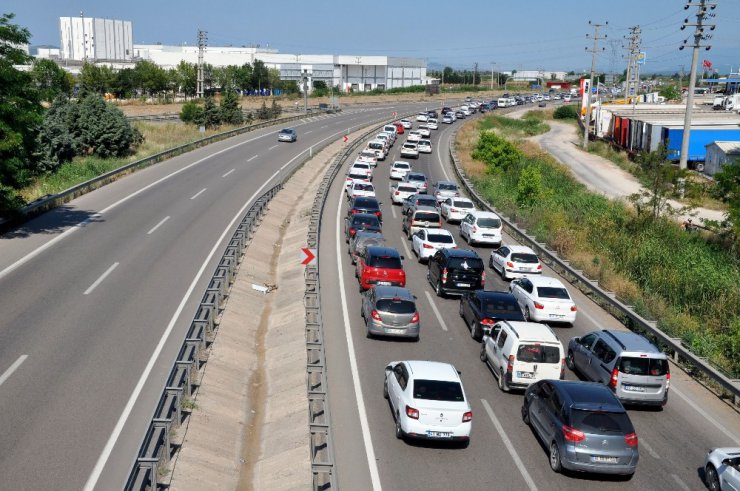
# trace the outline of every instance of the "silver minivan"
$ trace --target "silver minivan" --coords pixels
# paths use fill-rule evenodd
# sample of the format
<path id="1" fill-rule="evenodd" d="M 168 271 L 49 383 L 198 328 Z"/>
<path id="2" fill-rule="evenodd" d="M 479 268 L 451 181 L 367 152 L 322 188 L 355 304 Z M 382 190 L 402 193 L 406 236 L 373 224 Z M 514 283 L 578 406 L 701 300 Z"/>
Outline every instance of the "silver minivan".
<path id="1" fill-rule="evenodd" d="M 581 337 L 573 337 L 569 343 L 566 362 L 569 369 L 576 370 L 587 379 L 603 383 L 611 389 L 622 403 L 629 404 L 662 406 L 666 404 L 670 383 L 670 371 L 667 355 L 641 335 L 635 333 L 611 330 L 593 331 Z"/>

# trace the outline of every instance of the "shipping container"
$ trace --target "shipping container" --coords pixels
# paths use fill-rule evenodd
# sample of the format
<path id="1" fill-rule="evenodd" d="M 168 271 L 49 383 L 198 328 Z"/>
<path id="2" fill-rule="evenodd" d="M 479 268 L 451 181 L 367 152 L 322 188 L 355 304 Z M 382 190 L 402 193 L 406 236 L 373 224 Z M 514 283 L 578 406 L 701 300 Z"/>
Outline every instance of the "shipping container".
<path id="1" fill-rule="evenodd" d="M 704 161 L 706 156 L 706 145 L 710 144 L 716 141 L 740 141 L 740 128 L 695 127 L 692 127 L 690 131 L 689 147 L 688 152 L 688 161 Z M 662 140 L 668 149 L 668 158 L 671 160 L 679 160 L 683 134 L 683 127 L 664 127 L 662 133 Z"/>

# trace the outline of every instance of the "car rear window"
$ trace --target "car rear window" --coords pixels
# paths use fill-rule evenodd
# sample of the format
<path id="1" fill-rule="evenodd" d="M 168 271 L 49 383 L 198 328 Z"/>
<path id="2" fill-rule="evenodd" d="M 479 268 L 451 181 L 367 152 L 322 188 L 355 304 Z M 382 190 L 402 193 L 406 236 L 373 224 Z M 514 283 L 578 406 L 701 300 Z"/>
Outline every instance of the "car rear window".
<path id="1" fill-rule="evenodd" d="M 567 300 L 571 298 L 565 288 L 557 287 L 537 287 L 538 297 L 542 298 L 562 299 Z"/>
<path id="2" fill-rule="evenodd" d="M 490 218 L 484 217 L 477 220 L 477 225 L 483 228 L 497 228 L 501 227 L 501 220 L 497 218 Z"/>
<path id="3" fill-rule="evenodd" d="M 427 238 L 428 238 L 428 241 L 436 243 L 448 244 L 452 244 L 453 243 L 453 239 L 450 235 L 444 234 L 429 234 Z"/>
<path id="4" fill-rule="evenodd" d="M 365 191 L 374 190 L 374 188 L 372 184 L 364 183 L 354 183 L 354 189 L 357 190 L 361 190 Z"/>
<path id="5" fill-rule="evenodd" d="M 355 215 L 353 219 L 353 224 L 358 225 L 362 224 L 365 225 L 372 225 L 380 227 L 380 223 L 377 217 L 373 216 L 361 216 Z"/>
<path id="6" fill-rule="evenodd" d="M 438 185 L 438 189 L 443 190 L 449 191 L 453 191 L 457 190 L 457 186 L 454 184 L 447 184 L 441 183 Z"/>
<path id="7" fill-rule="evenodd" d="M 646 358 L 638 357 L 624 357 L 620 360 L 619 371 L 626 374 L 635 375 L 643 375 L 662 376 L 667 374 L 669 370 L 667 359 Z"/>
<path id="8" fill-rule="evenodd" d="M 511 260 L 515 262 L 533 264 L 535 264 L 539 262 L 537 255 L 526 253 L 513 253 L 511 256 Z"/>
<path id="9" fill-rule="evenodd" d="M 357 197 L 354 201 L 354 206 L 358 207 L 369 208 L 367 207 L 377 208 L 378 204 L 375 198 L 369 197 Z M 370 184 L 363 184 L 369 186 L 373 186 Z"/>
<path id="10" fill-rule="evenodd" d="M 368 259 L 368 266 L 377 268 L 394 269 L 402 269 L 401 261 L 399 257 L 385 256 L 370 256 Z"/>
<path id="11" fill-rule="evenodd" d="M 349 178 L 354 179 L 366 179 L 367 177 L 367 175 L 363 173 L 359 173 L 353 172 L 348 175 Z"/>
<path id="12" fill-rule="evenodd" d="M 368 169 L 370 168 L 369 164 L 363 163 L 355 163 L 353 166 L 353 168 L 358 169 Z"/>
<path id="13" fill-rule="evenodd" d="M 479 258 L 464 258 L 454 257 L 449 259 L 448 266 L 449 268 L 458 269 L 466 269 L 465 266 L 466 264 L 468 270 L 483 270 L 484 266 L 483 261 Z"/>
<path id="14" fill-rule="evenodd" d="M 426 177 L 422 175 L 414 174 L 408 174 L 407 178 L 408 178 L 409 181 L 426 181 Z"/>
<path id="15" fill-rule="evenodd" d="M 489 300 L 482 303 L 482 309 L 486 315 L 495 316 L 498 314 L 509 314 L 521 312 L 517 302 L 515 299 L 497 299 L 495 300 Z"/>
<path id="16" fill-rule="evenodd" d="M 414 381 L 413 393 L 415 399 L 421 399 L 443 401 L 451 401 L 460 402 L 464 401 L 464 397 L 460 383 L 456 382 L 419 379 Z"/>
<path id="17" fill-rule="evenodd" d="M 470 209 L 474 208 L 474 206 L 472 202 L 462 201 L 453 201 L 454 206 L 459 208 Z"/>
<path id="18" fill-rule="evenodd" d="M 613 433 L 626 434 L 635 432 L 627 413 L 622 413 L 599 411 L 594 411 L 578 409 L 572 409 L 570 416 L 570 426 L 580 430 L 586 433 Z"/>
<path id="19" fill-rule="evenodd" d="M 393 166 L 394 168 L 399 169 L 409 169 L 411 165 L 407 164 L 403 163 L 403 164 L 398 163 L 394 163 Z"/>
<path id="20" fill-rule="evenodd" d="M 439 214 L 434 212 L 417 212 L 414 218 L 415 221 L 430 222 L 436 222 L 440 221 Z"/>
<path id="21" fill-rule="evenodd" d="M 405 192 L 415 193 L 417 192 L 417 188 L 414 186 L 400 186 L 396 189 L 398 189 L 398 191 Z"/>
<path id="22" fill-rule="evenodd" d="M 517 360 L 529 363 L 556 363 L 560 362 L 560 351 L 557 346 L 547 345 L 537 343 L 535 344 L 521 344 L 518 349 L 516 357 Z"/>
<path id="23" fill-rule="evenodd" d="M 416 307 L 414 302 L 408 300 L 396 299 L 381 299 L 376 302 L 377 310 L 394 314 L 412 314 L 416 312 Z"/>

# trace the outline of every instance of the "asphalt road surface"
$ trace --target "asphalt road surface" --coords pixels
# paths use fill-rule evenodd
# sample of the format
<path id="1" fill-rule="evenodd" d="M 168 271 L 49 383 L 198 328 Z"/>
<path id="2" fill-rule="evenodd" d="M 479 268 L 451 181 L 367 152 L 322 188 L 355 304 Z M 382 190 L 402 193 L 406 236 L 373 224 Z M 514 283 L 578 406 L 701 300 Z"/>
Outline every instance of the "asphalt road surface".
<path id="1" fill-rule="evenodd" d="M 639 438 L 640 458 L 637 472 L 631 480 L 584 474 L 558 474 L 551 472 L 546 451 L 521 419 L 522 392 L 502 393 L 489 369 L 479 359 L 479 348 L 458 316 L 458 299 L 436 297 L 425 276 L 426 266 L 418 264 L 400 225 L 400 207 L 390 204 L 388 164 L 397 159 L 405 136 L 401 135 L 385 162 L 378 163 L 373 180 L 378 197 L 383 203 L 383 235 L 406 259 L 407 286 L 416 296 L 421 318 L 421 339 L 418 343 L 367 338 L 360 314 L 360 295 L 343 235 L 343 220 L 347 207 L 343 194 L 341 173 L 332 187 L 322 221 L 320 249 L 320 277 L 336 470 L 340 489 L 365 490 L 491 489 L 568 490 L 576 489 L 623 490 L 670 490 L 703 489 L 700 470 L 706 450 L 716 446 L 740 446 L 740 416 L 673 365 L 669 401 L 663 411 L 628 409 Z M 471 444 L 465 449 L 434 443 L 407 443 L 395 438 L 393 418 L 382 392 L 384 367 L 392 360 L 427 359 L 453 363 L 462 373 L 462 380 L 474 414 Z M 570 338 L 598 328 L 625 329 L 613 318 L 575 289 L 568 287 L 580 311 L 573 327 L 553 326 L 565 348 Z M 434 152 L 411 161 L 414 170 L 424 172 L 431 181 L 456 179 L 448 163 L 448 146 L 453 127 L 463 123 L 459 121 L 433 132 Z M 486 289 L 508 291 L 508 284 L 487 266 Z M 468 247 L 458 233 L 458 225 L 445 225 L 461 247 Z M 491 249 L 476 246 L 476 250 L 487 264 Z M 565 378 L 578 378 L 568 370 Z M 545 275 L 555 275 L 545 266 Z"/>
<path id="2" fill-rule="evenodd" d="M 382 105 L 354 108 L 338 114 L 319 116 L 294 124 L 299 136 L 297 143 L 277 143 L 277 127 L 251 132 L 185 154 L 131 175 L 39 217 L 18 230 L 0 237 L 0 438 L 0 489 L 118 489 L 123 486 L 186 330 L 226 243 L 248 206 L 299 161 L 310 146 L 335 139 L 370 122 L 390 119 L 392 111 L 403 113 L 425 105 Z"/>

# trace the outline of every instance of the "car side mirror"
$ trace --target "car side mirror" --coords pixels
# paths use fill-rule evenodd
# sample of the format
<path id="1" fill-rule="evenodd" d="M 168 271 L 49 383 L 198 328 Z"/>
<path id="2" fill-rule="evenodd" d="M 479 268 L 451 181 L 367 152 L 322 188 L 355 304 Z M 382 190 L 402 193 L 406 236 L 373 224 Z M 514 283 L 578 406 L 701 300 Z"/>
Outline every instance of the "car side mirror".
<path id="1" fill-rule="evenodd" d="M 492 328 L 487 326 L 484 326 L 482 329 L 483 335 L 486 336 L 490 336 L 491 334 Z"/>
<path id="2" fill-rule="evenodd" d="M 581 337 L 575 337 L 574 336 L 573 341 L 576 343 L 581 344 Z"/>
<path id="3" fill-rule="evenodd" d="M 405 260 L 405 258 L 402 254 L 400 257 L 401 260 Z"/>

